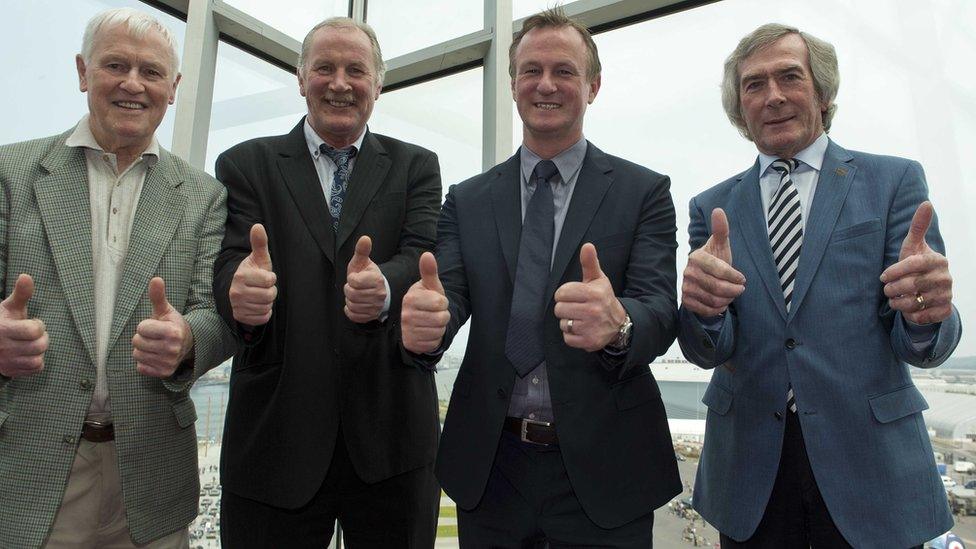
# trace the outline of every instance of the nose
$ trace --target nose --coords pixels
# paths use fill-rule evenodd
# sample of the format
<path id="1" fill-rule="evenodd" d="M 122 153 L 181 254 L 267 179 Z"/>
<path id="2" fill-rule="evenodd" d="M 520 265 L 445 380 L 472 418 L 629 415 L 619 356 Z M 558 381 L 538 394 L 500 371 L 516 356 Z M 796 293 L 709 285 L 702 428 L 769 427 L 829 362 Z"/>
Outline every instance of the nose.
<path id="1" fill-rule="evenodd" d="M 335 71 L 332 78 L 329 83 L 329 87 L 331 91 L 340 92 L 348 91 L 351 87 L 348 82 L 345 70 L 340 69 Z"/>
<path id="2" fill-rule="evenodd" d="M 550 72 L 544 70 L 538 81 L 537 89 L 540 93 L 545 94 L 550 94 L 555 92 L 557 88 Z"/>
<path id="3" fill-rule="evenodd" d="M 779 106 L 785 102 L 785 97 L 779 85 L 774 79 L 770 79 L 767 89 L 768 91 L 766 99 L 766 105 L 770 107 Z"/>
<path id="4" fill-rule="evenodd" d="M 125 91 L 132 94 L 137 94 L 141 93 L 146 89 L 142 82 L 137 68 L 132 68 L 125 76 L 119 86 Z"/>

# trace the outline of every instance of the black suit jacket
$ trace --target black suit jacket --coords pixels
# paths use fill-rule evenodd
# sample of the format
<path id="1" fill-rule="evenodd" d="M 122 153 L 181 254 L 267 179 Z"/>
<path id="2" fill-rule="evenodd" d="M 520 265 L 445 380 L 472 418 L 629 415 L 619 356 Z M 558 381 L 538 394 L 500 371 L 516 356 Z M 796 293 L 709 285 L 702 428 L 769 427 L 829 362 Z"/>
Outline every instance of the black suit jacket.
<path id="1" fill-rule="evenodd" d="M 578 498 L 588 516 L 601 527 L 615 527 L 647 513 L 667 501 L 681 490 L 663 402 L 648 363 L 668 349 L 676 334 L 675 215 L 667 177 L 607 154 L 589 144 L 557 246 L 547 292 L 550 297 L 545 325 L 545 347 L 555 424 L 565 465 Z M 489 171 L 452 187 L 444 204 L 438 227 L 437 258 L 451 313 L 444 349 L 469 316 L 472 323 L 465 356 L 453 390 L 436 465 L 437 476 L 447 493 L 464 509 L 474 508 L 482 497 L 493 462 L 516 374 L 504 351 L 521 227 L 519 154 Z M 553 311 L 555 290 L 565 282 L 582 280 L 578 249 L 587 241 L 596 246 L 602 268 L 635 325 L 631 348 L 623 359 L 612 359 L 603 352 L 590 353 L 566 346 Z"/>
<path id="2" fill-rule="evenodd" d="M 297 508 L 312 499 L 326 475 L 340 428 L 357 473 L 365 482 L 375 482 L 430 463 L 434 459 L 439 428 L 435 385 L 432 372 L 403 363 L 396 342 L 395 329 L 403 294 L 418 277 L 418 257 L 433 247 L 441 190 L 438 162 L 435 153 L 388 137 L 367 132 L 352 173 L 337 233 L 332 233 L 332 219 L 308 149 L 301 121 L 289 134 L 246 141 L 219 155 L 215 174 L 228 188 L 228 219 L 222 249 L 215 265 L 214 285 L 218 311 L 235 328 L 228 292 L 238 264 L 250 253 L 249 232 L 254 222 L 265 224 L 278 291 L 270 321 L 252 334 L 243 334 L 245 346 L 234 358 L 221 461 L 222 484 L 233 493 L 280 507 Z M 354 324 L 343 314 L 346 268 L 361 234 L 372 237 L 372 258 L 391 285 L 391 306 L 386 323 Z"/>

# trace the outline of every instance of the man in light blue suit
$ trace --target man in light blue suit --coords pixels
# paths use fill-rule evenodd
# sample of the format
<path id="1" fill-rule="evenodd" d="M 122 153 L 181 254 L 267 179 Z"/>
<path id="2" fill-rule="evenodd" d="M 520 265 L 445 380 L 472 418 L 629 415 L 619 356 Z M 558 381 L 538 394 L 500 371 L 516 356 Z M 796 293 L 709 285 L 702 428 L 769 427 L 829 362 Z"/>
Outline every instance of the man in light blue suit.
<path id="1" fill-rule="evenodd" d="M 751 168 L 698 195 L 690 203 L 690 255 L 683 281 L 679 341 L 687 358 L 702 367 L 715 369 L 703 401 L 709 408 L 703 452 L 696 481 L 693 506 L 722 533 L 722 547 L 915 547 L 951 528 L 952 521 L 921 413 L 928 405 L 911 380 L 908 365 L 931 368 L 945 361 L 958 343 L 961 331 L 959 315 L 951 303 L 952 283 L 921 166 L 913 161 L 845 150 L 827 137 L 839 80 L 834 47 L 792 27 L 766 24 L 744 38 L 726 62 L 723 101 L 729 118 L 760 152 Z"/>

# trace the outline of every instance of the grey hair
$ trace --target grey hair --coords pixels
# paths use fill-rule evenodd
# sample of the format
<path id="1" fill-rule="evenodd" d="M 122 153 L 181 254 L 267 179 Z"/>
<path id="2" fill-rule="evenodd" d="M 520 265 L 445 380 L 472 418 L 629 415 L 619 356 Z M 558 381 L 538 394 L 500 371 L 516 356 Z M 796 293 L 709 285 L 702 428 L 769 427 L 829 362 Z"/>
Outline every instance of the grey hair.
<path id="1" fill-rule="evenodd" d="M 358 21 L 347 17 L 331 17 L 317 24 L 308 32 L 303 41 L 297 67 L 299 72 L 304 72 L 307 59 L 314 35 L 320 28 L 343 29 L 348 30 L 357 29 L 363 32 L 369 39 L 372 49 L 374 67 L 376 71 L 378 85 L 382 85 L 386 70 L 386 66 L 375 31 L 367 23 Z"/>
<path id="2" fill-rule="evenodd" d="M 106 29 L 119 25 L 124 26 L 132 37 L 142 39 L 152 32 L 156 32 L 167 42 L 172 63 L 172 78 L 176 78 L 179 68 L 179 59 L 177 42 L 172 32 L 157 19 L 151 15 L 131 8 L 124 7 L 104 11 L 97 14 L 88 21 L 83 37 L 81 55 L 86 64 L 90 64 L 95 40 L 99 33 Z"/>
<path id="3" fill-rule="evenodd" d="M 728 118 L 745 138 L 752 140 L 741 110 L 739 65 L 747 58 L 758 51 L 771 45 L 788 34 L 796 34 L 805 42 L 808 52 L 808 60 L 812 74 L 815 91 L 822 102 L 829 106 L 822 114 L 822 121 L 825 131 L 829 132 L 837 107 L 834 102 L 839 88 L 840 78 L 836 53 L 833 45 L 794 27 L 773 23 L 761 26 L 742 39 L 736 48 L 725 61 L 722 88 L 722 103 Z"/>

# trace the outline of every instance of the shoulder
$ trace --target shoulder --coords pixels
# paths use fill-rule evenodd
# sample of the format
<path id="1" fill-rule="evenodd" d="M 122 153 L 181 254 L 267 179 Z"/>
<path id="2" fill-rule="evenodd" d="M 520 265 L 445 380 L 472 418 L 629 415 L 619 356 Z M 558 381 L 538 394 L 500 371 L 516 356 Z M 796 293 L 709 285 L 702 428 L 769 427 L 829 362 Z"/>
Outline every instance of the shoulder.
<path id="1" fill-rule="evenodd" d="M 5 172 L 14 170 L 34 167 L 56 147 L 63 147 L 70 131 L 62 134 L 2 145 L 0 145 L 0 171 Z"/>
<path id="2" fill-rule="evenodd" d="M 858 167 L 867 170 L 867 175 L 872 176 L 899 175 L 909 170 L 921 170 L 921 166 L 917 161 L 896 156 L 876 154 L 859 151 L 847 151 L 850 155 L 850 163 Z"/>
<path id="3" fill-rule="evenodd" d="M 219 163 L 224 160 L 231 159 L 236 162 L 254 162 L 264 158 L 271 157 L 286 147 L 290 134 L 267 136 L 253 138 L 237 144 L 222 152 L 218 157 L 217 162 Z"/>
<path id="4" fill-rule="evenodd" d="M 181 181 L 184 194 L 191 195 L 201 195 L 210 196 L 222 194 L 225 190 L 224 186 L 212 176 L 204 171 L 194 167 L 180 157 L 161 147 L 160 148 L 159 167 L 168 171 Z"/>
<path id="5" fill-rule="evenodd" d="M 421 146 L 378 133 L 369 132 L 367 135 L 375 139 L 379 143 L 380 147 L 390 155 L 397 156 L 419 158 L 436 157 L 436 153 Z"/>

